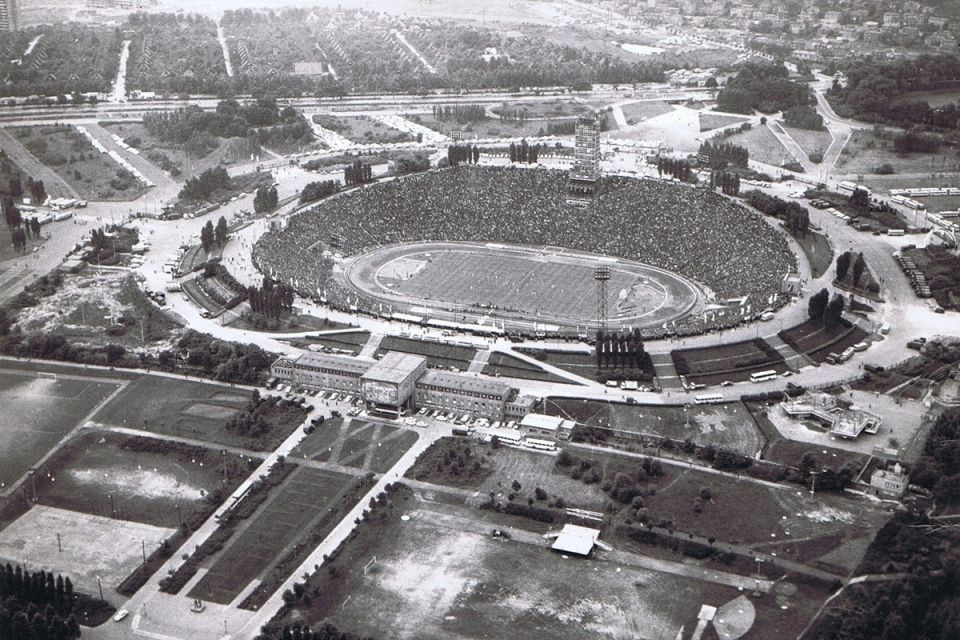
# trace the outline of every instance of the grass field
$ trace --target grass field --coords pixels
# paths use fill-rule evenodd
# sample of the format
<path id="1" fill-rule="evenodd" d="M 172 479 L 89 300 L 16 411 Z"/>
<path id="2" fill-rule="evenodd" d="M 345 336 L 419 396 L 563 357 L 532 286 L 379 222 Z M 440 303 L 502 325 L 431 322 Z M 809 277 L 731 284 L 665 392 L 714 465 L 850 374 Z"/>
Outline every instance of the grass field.
<path id="1" fill-rule="evenodd" d="M 520 640 L 548 638 L 568 639 L 641 637 L 659 640 L 674 640 L 681 626 L 692 627 L 701 603 L 720 604 L 737 596 L 736 590 L 673 575 L 596 560 L 565 560 L 545 548 L 514 541 L 502 541 L 474 531 L 452 528 L 446 521 L 416 510 L 408 523 L 393 517 L 376 538 L 377 542 L 353 553 L 349 544 L 339 562 L 348 567 L 338 591 L 350 596 L 330 602 L 330 619 L 339 627 L 366 636 L 388 626 L 393 638 L 475 639 L 504 636 Z M 365 576 L 359 569 L 375 555 L 376 563 Z"/>
<path id="2" fill-rule="evenodd" d="M 833 250 L 831 244 L 824 235 L 814 232 L 810 232 L 806 236 L 795 238 L 802 250 L 810 266 L 813 278 L 819 278 L 830 268 L 833 263 Z"/>
<path id="3" fill-rule="evenodd" d="M 554 321 L 569 324 L 590 324 L 596 316 L 595 261 L 592 256 L 537 250 L 531 247 L 499 246 L 491 247 L 460 243 L 425 243 L 390 247 L 366 254 L 347 267 L 347 280 L 353 289 L 371 298 L 395 304 L 438 305 L 458 312 L 462 310 L 490 312 L 510 317 L 535 315 L 540 322 Z M 675 274 L 622 260 L 611 267 L 606 304 L 611 322 L 643 326 L 656 326 L 682 315 L 696 302 L 698 294 L 689 283 Z"/>
<path id="4" fill-rule="evenodd" d="M 463 371 L 467 369 L 476 354 L 476 348 L 446 344 L 437 342 L 429 342 L 394 336 L 386 336 L 379 344 L 378 355 L 390 351 L 396 351 L 425 356 L 429 367 L 438 368 L 451 368 Z"/>
<path id="5" fill-rule="evenodd" d="M 749 152 L 750 159 L 775 166 L 780 166 L 794 161 L 793 157 L 766 126 L 756 126 L 747 131 L 724 138 L 724 142 L 735 144 L 747 148 Z"/>
<path id="6" fill-rule="evenodd" d="M 709 445 L 752 456 L 763 448 L 765 439 L 742 404 L 738 402 L 714 405 L 696 405 L 684 412 L 683 407 L 669 406 L 642 406 L 576 399 L 549 398 L 546 404 L 546 413 L 571 418 L 582 424 L 637 433 L 645 433 L 678 441 L 689 439 L 696 444 L 705 446 Z"/>
<path id="7" fill-rule="evenodd" d="M 369 340 L 370 336 L 369 332 L 365 331 L 342 333 L 320 336 L 311 336 L 301 339 L 296 339 L 297 342 L 303 342 L 308 345 L 313 344 L 340 350 L 349 351 L 354 355 L 358 354 Z"/>
<path id="8" fill-rule="evenodd" d="M 596 357 L 592 353 L 557 351 L 526 348 L 524 353 L 551 365 L 588 379 L 595 379 L 597 368 Z"/>
<path id="9" fill-rule="evenodd" d="M 87 139 L 73 127 L 58 126 L 26 127 L 11 130 L 20 142 L 40 161 L 58 174 L 84 198 L 92 200 L 134 200 L 145 192 L 145 187 L 128 172 L 106 154 L 99 153 Z"/>
<path id="10" fill-rule="evenodd" d="M 236 389 L 228 386 L 160 377 L 144 376 L 133 382 L 95 415 L 92 420 L 99 425 L 130 428 L 231 446 L 252 447 L 263 450 L 274 449 L 300 422 L 288 421 L 278 424 L 263 438 L 253 441 L 242 434 L 226 431 L 225 423 L 240 411 L 250 398 L 250 392 L 245 389 Z"/>
<path id="11" fill-rule="evenodd" d="M 119 388 L 123 381 L 86 376 L 61 375 L 56 380 L 38 377 L 36 373 L 3 369 L 0 373 L 0 401 L 4 414 L 4 426 L 0 431 L 0 490 L 15 481 L 32 467 L 99 404 Z"/>
<path id="12" fill-rule="evenodd" d="M 568 506 L 603 511 L 608 499 L 597 484 L 586 484 L 556 470 L 556 456 L 505 447 L 501 447 L 491 453 L 488 459 L 490 463 L 491 473 L 478 487 L 482 499 L 494 493 L 498 500 L 505 502 L 509 494 L 516 494 L 516 500 L 523 502 L 535 495 L 535 489 L 539 487 L 547 492 L 548 500 L 553 500 L 560 496 Z M 522 487 L 518 490 L 514 489 L 512 484 L 516 480 Z"/>
<path id="13" fill-rule="evenodd" d="M 497 114 L 505 113 L 512 114 L 517 111 L 525 113 L 527 118 L 547 117 L 552 118 L 567 116 L 576 116 L 589 111 L 590 107 L 577 100 L 556 98 L 556 99 L 533 102 L 519 102 L 513 103 L 505 102 L 493 107 L 492 111 Z"/>
<path id="14" fill-rule="evenodd" d="M 927 212 L 936 213 L 943 211 L 957 211 L 960 207 L 960 196 L 948 196 L 920 197 L 912 196 L 910 197 L 922 203 L 927 206 Z"/>
<path id="15" fill-rule="evenodd" d="M 727 380 L 735 382 L 749 379 L 751 373 L 761 370 L 774 370 L 781 373 L 789 369 L 782 356 L 777 352 L 764 340 L 759 338 L 752 340 L 730 344 L 691 349 L 670 351 L 677 373 L 687 376 L 689 380 L 697 383 L 714 384 Z"/>
<path id="16" fill-rule="evenodd" d="M 338 116 L 322 114 L 315 114 L 312 120 L 324 128 L 335 132 L 353 142 L 367 144 L 376 144 L 406 142 L 416 140 L 411 135 L 388 126 L 372 118 L 365 116 Z"/>
<path id="17" fill-rule="evenodd" d="M 33 570 L 41 569 L 69 577 L 78 590 L 88 594 L 97 594 L 99 577 L 105 596 L 110 597 L 115 587 L 141 563 L 144 548 L 148 554 L 173 533 L 173 529 L 154 526 L 36 505 L 0 533 L 0 561 L 26 566 Z"/>
<path id="18" fill-rule="evenodd" d="M 248 141 L 240 138 L 213 138 L 217 143 L 216 148 L 201 157 L 195 157 L 183 149 L 161 141 L 150 133 L 141 123 L 131 122 L 106 123 L 100 124 L 111 133 L 118 135 L 140 151 L 142 156 L 158 167 L 169 173 L 176 168 L 171 175 L 178 180 L 185 180 L 199 174 L 208 169 L 217 167 L 221 162 L 229 164 L 249 158 Z"/>
<path id="19" fill-rule="evenodd" d="M 646 119 L 671 112 L 673 109 L 668 103 L 659 101 L 640 101 L 626 104 L 621 107 L 628 125 L 631 125 Z M 608 122 L 612 123 L 616 121 L 612 116 L 608 116 Z"/>
<path id="20" fill-rule="evenodd" d="M 379 423 L 364 422 L 356 419 L 350 421 L 331 419 L 318 426 L 315 431 L 304 438 L 291 453 L 291 457 L 332 463 L 377 473 L 383 473 L 389 470 L 403 454 L 415 443 L 419 436 L 417 432 Z"/>
<path id="21" fill-rule="evenodd" d="M 496 352 L 490 355 L 489 359 L 482 372 L 485 375 L 497 377 L 507 377 L 534 380 L 539 380 L 554 383 L 569 383 L 570 381 L 548 372 L 528 362 L 507 354 Z"/>
<path id="22" fill-rule="evenodd" d="M 818 151 L 821 155 L 825 154 L 832 141 L 832 138 L 828 130 L 816 131 L 791 127 L 783 126 L 783 128 L 790 137 L 809 155 Z"/>
<path id="23" fill-rule="evenodd" d="M 699 114 L 700 131 L 707 131 L 723 127 L 734 124 L 745 122 L 750 118 L 745 117 L 740 117 L 722 114 L 716 114 L 708 112 L 704 112 Z"/>
<path id="24" fill-rule="evenodd" d="M 548 123 L 542 120 L 503 122 L 493 118 L 485 118 L 481 120 L 463 124 L 452 121 L 439 121 L 431 115 L 418 114 L 405 116 L 410 120 L 446 135 L 457 130 L 461 131 L 463 139 L 467 141 L 474 138 L 484 139 L 546 136 L 549 131 Z M 568 121 L 554 121 L 554 125 Z"/>
<path id="25" fill-rule="evenodd" d="M 930 173 L 947 171 L 952 172 L 960 171 L 960 161 L 953 150 L 945 147 L 935 154 L 915 153 L 901 155 L 894 152 L 892 140 L 885 140 L 878 137 L 871 131 L 855 131 L 841 154 L 836 166 L 836 172 L 865 174 L 876 173 L 876 168 L 884 164 L 891 164 L 898 173 Z"/>
<path id="26" fill-rule="evenodd" d="M 355 480 L 350 476 L 309 468 L 298 468 L 274 494 L 272 499 L 262 507 L 248 527 L 229 544 L 213 561 L 207 572 L 191 590 L 188 596 L 227 605 L 254 579 L 264 571 L 283 550 L 300 536 L 344 495 Z"/>
<path id="27" fill-rule="evenodd" d="M 806 355 L 817 362 L 824 362 L 829 353 L 840 353 L 848 347 L 858 343 L 867 337 L 867 333 L 858 327 L 839 325 L 831 329 L 826 329 L 818 322 L 809 320 L 799 325 L 780 332 L 778 336 L 798 352 Z"/>
<path id="28" fill-rule="evenodd" d="M 157 450 L 132 450 L 129 437 L 112 434 L 90 431 L 77 436 L 57 451 L 38 473 L 35 485 L 39 503 L 44 505 L 96 515 L 172 528 L 177 527 L 181 518 L 186 521 L 192 511 L 199 508 L 210 495 L 221 487 L 225 475 L 223 467 L 227 463 L 230 481 L 234 483 L 243 475 L 249 472 L 249 464 L 234 455 L 221 456 L 220 451 L 152 441 Z M 27 493 L 33 492 L 33 481 L 24 486 Z"/>

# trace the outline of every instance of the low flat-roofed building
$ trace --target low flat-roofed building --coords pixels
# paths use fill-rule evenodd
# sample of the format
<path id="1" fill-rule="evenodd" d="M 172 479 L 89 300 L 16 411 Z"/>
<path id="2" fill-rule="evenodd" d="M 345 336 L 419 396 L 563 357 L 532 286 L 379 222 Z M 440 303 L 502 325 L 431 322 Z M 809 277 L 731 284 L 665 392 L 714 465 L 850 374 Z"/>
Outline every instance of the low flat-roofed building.
<path id="1" fill-rule="evenodd" d="M 568 420 L 562 418 L 543 414 L 532 413 L 527 415 L 521 420 L 520 425 L 522 431 L 525 435 L 533 438 L 554 440 L 559 439 L 569 439 L 575 422 Z"/>
<path id="2" fill-rule="evenodd" d="M 598 530 L 571 524 L 565 524 L 551 546 L 553 550 L 585 557 L 590 555 L 599 537 L 600 531 Z"/>
<path id="3" fill-rule="evenodd" d="M 806 392 L 800 396 L 779 404 L 787 415 L 796 418 L 807 418 L 815 420 L 826 427 L 832 435 L 852 439 L 859 437 L 864 432 L 871 434 L 877 433 L 883 419 L 878 415 L 853 406 L 843 405 L 835 395 L 816 392 Z"/>
<path id="4" fill-rule="evenodd" d="M 475 376 L 468 374 L 434 370 L 426 370 L 415 385 L 415 402 L 417 406 L 469 414 L 498 420 L 504 417 L 506 403 L 514 391 L 508 384 L 489 378 Z"/>
<path id="5" fill-rule="evenodd" d="M 361 377 L 361 396 L 370 409 L 378 412 L 399 415 L 412 406 L 415 383 L 426 370 L 426 357 L 401 352 L 388 352 L 384 357 L 372 365 Z"/>
<path id="6" fill-rule="evenodd" d="M 536 397 L 529 395 L 516 393 L 506 402 L 505 409 L 505 418 L 510 419 L 521 419 L 529 413 L 533 411 L 537 401 Z"/>
<path id="7" fill-rule="evenodd" d="M 280 379 L 285 380 L 298 387 L 355 393 L 359 393 L 361 376 L 369 370 L 374 363 L 349 356 L 308 352 L 294 359 L 280 358 L 271 366 L 271 375 Z"/>
<path id="8" fill-rule="evenodd" d="M 878 495 L 884 495 L 898 498 L 902 497 L 906 490 L 908 483 L 908 475 L 899 463 L 895 463 L 891 469 L 879 469 L 873 473 L 870 479 L 871 490 Z"/>

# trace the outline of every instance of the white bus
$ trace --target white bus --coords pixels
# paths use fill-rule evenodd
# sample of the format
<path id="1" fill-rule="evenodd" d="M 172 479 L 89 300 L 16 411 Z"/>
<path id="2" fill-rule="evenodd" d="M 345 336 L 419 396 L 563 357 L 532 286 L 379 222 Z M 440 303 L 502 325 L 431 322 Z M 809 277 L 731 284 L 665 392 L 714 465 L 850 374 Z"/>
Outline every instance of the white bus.
<path id="1" fill-rule="evenodd" d="M 706 394 L 695 396 L 694 400 L 695 404 L 708 404 L 723 403 L 723 396 L 720 394 Z"/>
<path id="2" fill-rule="evenodd" d="M 779 376 L 775 370 L 766 370 L 751 374 L 750 379 L 751 382 L 756 383 L 775 379 Z"/>

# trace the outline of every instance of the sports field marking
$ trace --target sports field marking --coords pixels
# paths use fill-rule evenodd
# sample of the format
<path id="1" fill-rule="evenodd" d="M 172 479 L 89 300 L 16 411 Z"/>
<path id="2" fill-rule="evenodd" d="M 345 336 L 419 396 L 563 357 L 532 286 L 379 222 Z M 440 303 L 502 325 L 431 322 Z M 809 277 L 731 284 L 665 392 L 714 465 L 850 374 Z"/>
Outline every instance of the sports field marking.
<path id="1" fill-rule="evenodd" d="M 90 594 L 98 593 L 98 576 L 105 594 L 111 591 L 141 563 L 144 550 L 148 555 L 175 530 L 39 505 L 34 506 L 0 533 L 0 559 L 25 566 L 31 570 L 42 569 L 70 576 L 78 590 Z"/>

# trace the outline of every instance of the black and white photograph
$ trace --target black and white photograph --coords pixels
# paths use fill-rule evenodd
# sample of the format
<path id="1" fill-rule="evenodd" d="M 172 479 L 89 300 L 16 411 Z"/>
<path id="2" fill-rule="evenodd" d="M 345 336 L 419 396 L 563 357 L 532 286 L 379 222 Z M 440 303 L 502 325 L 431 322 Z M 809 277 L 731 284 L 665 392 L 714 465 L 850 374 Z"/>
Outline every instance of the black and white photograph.
<path id="1" fill-rule="evenodd" d="M 960 624 L 960 0 L 0 0 L 0 328 L 0 640 L 958 640 Z"/>

